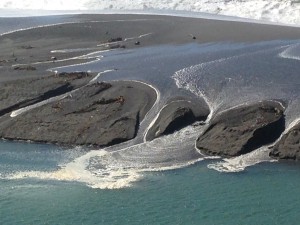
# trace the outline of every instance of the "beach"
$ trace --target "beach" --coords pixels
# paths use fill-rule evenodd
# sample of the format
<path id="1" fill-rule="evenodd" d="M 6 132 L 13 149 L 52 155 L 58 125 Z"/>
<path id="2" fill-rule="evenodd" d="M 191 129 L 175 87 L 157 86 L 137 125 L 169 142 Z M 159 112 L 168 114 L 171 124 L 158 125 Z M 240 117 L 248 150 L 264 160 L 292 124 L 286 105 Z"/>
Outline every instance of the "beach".
<path id="1" fill-rule="evenodd" d="M 38 28 L 30 28 L 15 32 L 8 32 L 1 36 L 2 60 L 18 59 L 9 65 L 51 60 L 50 57 L 58 54 L 50 52 L 56 50 L 93 48 L 82 52 L 92 52 L 105 47 L 105 43 L 111 38 L 120 37 L 127 41 L 123 43 L 127 48 L 142 47 L 167 44 L 172 45 L 191 43 L 240 42 L 252 42 L 278 40 L 293 40 L 299 38 L 299 28 L 279 25 L 271 25 L 240 22 L 177 17 L 173 16 L 129 15 L 115 15 L 74 15 L 60 16 L 61 24 L 58 18 L 57 24 L 42 26 Z M 78 52 L 62 54 L 62 58 L 69 58 L 79 56 Z M 1 18 L 1 24 L 9 23 L 10 18 Z M 134 45 L 137 39 L 141 39 L 141 46 Z M 68 65 L 75 61 L 68 61 Z M 19 17 L 15 20 L 22 20 Z M 46 20 L 41 17 L 41 21 Z M 69 21 L 64 24 L 64 20 Z M 58 66 L 62 65 L 57 62 Z"/>

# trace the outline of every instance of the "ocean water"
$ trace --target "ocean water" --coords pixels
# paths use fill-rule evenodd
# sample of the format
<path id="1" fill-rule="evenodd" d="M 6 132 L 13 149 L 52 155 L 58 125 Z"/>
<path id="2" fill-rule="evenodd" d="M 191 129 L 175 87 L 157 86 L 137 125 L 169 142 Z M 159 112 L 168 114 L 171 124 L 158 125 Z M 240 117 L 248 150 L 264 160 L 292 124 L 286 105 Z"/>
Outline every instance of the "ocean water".
<path id="1" fill-rule="evenodd" d="M 19 16 L 49 14 L 57 14 L 59 10 L 64 14 L 69 11 L 87 13 L 90 9 L 95 13 L 97 10 L 102 12 L 122 12 L 155 13 L 163 13 L 174 14 L 186 12 L 197 12 L 208 13 L 216 15 L 222 15 L 252 19 L 280 23 L 299 25 L 300 23 L 300 4 L 299 0 L 208 0 L 138 0 L 134 1 L 130 0 L 116 0 L 112 1 L 104 0 L 79 0 L 75 1 L 71 0 L 54 0 L 50 1 L 30 0 L 0 0 L 0 16 Z M 47 11 L 49 10 L 53 10 L 57 12 Z"/>
<path id="2" fill-rule="evenodd" d="M 203 224 L 210 225 L 216 224 L 229 225 L 234 224 L 249 225 L 262 224 L 266 225 L 283 224 L 298 224 L 299 220 L 300 193 L 299 188 L 300 179 L 299 172 L 299 164 L 285 163 L 263 163 L 239 173 L 222 173 L 206 168 L 211 161 L 202 161 L 183 169 L 158 172 L 144 173 L 142 179 L 129 188 L 113 190 L 92 189 L 81 183 L 50 180 L 46 181 L 37 179 L 6 180 L 0 179 L 0 222 L 4 225 L 27 224 L 38 225 L 42 224 L 87 225 L 97 224 L 110 225 L 168 224 L 197 225 Z M 0 152 L 1 172 L 23 169 L 48 170 L 57 170 L 57 162 L 67 161 L 83 153 L 81 149 L 74 149 L 70 151 L 63 151 L 56 146 L 25 143 L 18 143 L 2 142 Z"/>
<path id="3" fill-rule="evenodd" d="M 253 43 L 222 43 L 190 44 L 174 46 L 166 45 L 158 47 L 116 50 L 101 52 L 92 49 L 90 54 L 82 56 L 79 49 L 52 49 L 58 52 L 78 51 L 78 57 L 88 57 L 91 61 L 87 63 L 56 68 L 49 66 L 49 70 L 58 71 L 88 70 L 99 73 L 98 81 L 127 80 L 146 83 L 156 90 L 158 98 L 154 106 L 142 122 L 136 138 L 125 143 L 103 149 L 88 150 L 79 147 L 67 148 L 51 145 L 4 141 L 0 142 L 0 224 L 199 224 L 298 224 L 299 206 L 299 165 L 295 163 L 285 163 L 277 162 L 269 158 L 267 145 L 249 154 L 229 159 L 213 158 L 202 156 L 195 148 L 195 141 L 204 128 L 200 126 L 190 126 L 175 133 L 149 142 L 143 141 L 148 129 L 161 109 L 171 97 L 182 95 L 199 102 L 205 100 L 213 114 L 239 105 L 266 99 L 283 99 L 289 104 L 286 110 L 286 131 L 299 119 L 300 105 L 299 73 L 300 69 L 300 40 L 279 40 L 274 41 Z M 44 24 L 55 22 L 58 17 L 48 17 Z M 2 28 L 2 32 L 14 30 L 8 27 Z M 23 114 L 14 112 L 15 117 Z M 141 34 L 136 40 L 148 34 Z"/>

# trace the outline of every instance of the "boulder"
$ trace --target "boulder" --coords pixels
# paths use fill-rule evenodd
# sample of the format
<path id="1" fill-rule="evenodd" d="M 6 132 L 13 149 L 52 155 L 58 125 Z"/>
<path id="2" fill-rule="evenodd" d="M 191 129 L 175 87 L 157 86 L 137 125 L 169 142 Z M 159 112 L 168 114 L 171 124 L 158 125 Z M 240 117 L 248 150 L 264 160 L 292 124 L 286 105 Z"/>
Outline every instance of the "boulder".
<path id="1" fill-rule="evenodd" d="M 211 121 L 209 125 L 202 135 L 197 139 L 196 144 L 197 147 L 202 153 L 210 155 L 231 156 L 236 156 L 247 153 L 264 145 L 274 142 L 281 134 L 285 130 L 284 109 L 283 104 L 276 101 L 264 101 L 256 103 L 239 106 L 216 115 Z"/>
<path id="2" fill-rule="evenodd" d="M 270 156 L 279 159 L 281 159 L 300 160 L 300 121 L 282 136 L 278 142 L 274 145 L 270 153 Z"/>
<path id="3" fill-rule="evenodd" d="M 32 71 L 36 70 L 36 67 L 29 65 L 19 65 L 21 66 L 16 66 L 12 68 L 15 70 L 23 70 Z"/>
<path id="4" fill-rule="evenodd" d="M 146 135 L 146 140 L 150 141 L 162 135 L 170 134 L 178 130 L 182 129 L 182 128 L 195 122 L 196 121 L 205 121 L 210 112 L 208 106 L 204 103 L 198 103 L 185 100 L 176 100 L 172 101 L 163 107 L 158 116 L 155 122 L 152 126 L 148 131 Z"/>

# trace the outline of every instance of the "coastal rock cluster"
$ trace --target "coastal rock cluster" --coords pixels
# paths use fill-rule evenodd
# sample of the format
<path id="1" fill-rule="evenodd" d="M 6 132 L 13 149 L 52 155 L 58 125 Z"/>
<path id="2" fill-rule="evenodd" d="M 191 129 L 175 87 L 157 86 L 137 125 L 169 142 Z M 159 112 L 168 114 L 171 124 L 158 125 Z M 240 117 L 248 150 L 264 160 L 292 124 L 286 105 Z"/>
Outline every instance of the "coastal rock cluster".
<path id="1" fill-rule="evenodd" d="M 216 115 L 211 121 L 209 125 L 202 135 L 198 139 L 196 144 L 197 148 L 205 154 L 227 156 L 235 156 L 247 153 L 264 145 L 274 142 L 281 134 L 285 128 L 284 113 L 283 115 L 284 109 L 282 103 L 271 101 L 265 101 L 248 105 L 239 106 Z"/>
<path id="2" fill-rule="evenodd" d="M 49 77 L 24 81 L 23 85 L 19 92 L 16 85 L 20 85 L 19 83 L 11 82 L 3 83 L 1 95 L 2 116 L 0 120 L 0 136 L 3 138 L 17 140 L 29 140 L 39 142 L 46 142 L 73 145 L 92 145 L 105 146 L 122 142 L 134 138 L 136 135 L 140 122 L 154 103 L 157 95 L 153 89 L 144 84 L 135 82 L 115 82 L 109 83 L 97 82 L 89 83 L 86 76 L 74 78 L 75 74 L 70 77 L 68 75 L 63 77 Z M 15 117 L 10 117 L 10 113 L 14 110 L 31 105 L 54 96 L 60 96 L 59 98 L 37 107 L 35 107 Z M 17 102 L 20 96 L 24 97 Z M 25 92 L 29 94 L 23 96 Z"/>
<path id="3" fill-rule="evenodd" d="M 286 159 L 299 160 L 300 158 L 300 122 L 298 122 L 298 123 L 285 133 L 283 135 L 279 141 L 273 147 L 270 153 L 270 156 L 275 157 L 273 158 Z"/>
<path id="4" fill-rule="evenodd" d="M 299 32 L 287 27 L 265 26 L 257 26 L 255 30 L 252 24 L 236 23 L 232 27 L 232 22 L 200 20 L 193 18 L 188 20 L 178 17 L 156 17 L 131 15 L 124 20 L 123 15 L 112 15 L 92 16 L 88 22 L 85 15 L 81 15 L 82 23 L 69 23 L 10 32 L 0 37 L 1 54 L 0 59 L 1 80 L 0 85 L 0 138 L 15 140 L 26 140 L 71 145 L 87 145 L 108 146 L 132 139 L 137 136 L 142 120 L 158 99 L 156 91 L 148 85 L 137 82 L 122 81 L 106 83 L 100 82 L 92 82 L 95 74 L 84 72 L 65 72 L 49 76 L 41 76 L 47 71 L 54 69 L 98 59 L 91 51 L 144 47 L 165 44 L 197 43 L 227 41 L 253 41 L 295 39 L 299 38 Z M 151 126 L 147 128 L 145 139 L 149 141 L 174 132 L 189 125 L 203 125 L 204 130 L 196 140 L 196 147 L 204 154 L 231 157 L 248 153 L 262 146 L 273 144 L 270 148 L 270 156 L 274 158 L 300 160 L 300 121 L 286 131 L 284 111 L 286 106 L 282 101 L 268 100 L 249 103 L 210 115 L 209 106 L 201 101 L 193 100 L 180 96 L 174 96 L 160 109 Z M 209 115 L 213 117 L 206 122 Z"/>
<path id="5" fill-rule="evenodd" d="M 66 93 L 83 86 L 91 79 L 91 75 L 83 76 L 79 74 L 69 74 L 65 76 L 59 75 L 36 78 L 20 79 L 0 83 L 0 116 L 2 116 L 13 111 L 27 106 L 32 105 L 55 96 L 57 96 Z"/>
<path id="6" fill-rule="evenodd" d="M 85 72 L 72 72 L 37 78 L 31 78 L 12 81 L 2 82 L 0 88 L 0 137 L 12 140 L 29 140 L 37 142 L 46 142 L 67 145 L 87 145 L 108 146 L 132 139 L 136 136 L 141 122 L 156 100 L 156 91 L 144 83 L 129 81 L 118 81 L 107 83 L 93 81 L 93 75 Z M 292 128 L 285 132 L 285 104 L 281 101 L 269 100 L 241 105 L 224 111 L 215 113 L 208 123 L 205 122 L 210 112 L 209 107 L 205 104 L 196 101 L 192 101 L 182 97 L 172 99 L 163 106 L 146 133 L 145 140 L 150 141 L 161 136 L 170 134 L 198 121 L 203 121 L 199 124 L 205 125 L 204 131 L 196 141 L 196 146 L 204 155 L 215 155 L 227 157 L 232 157 L 248 153 L 262 146 L 275 143 L 270 149 L 270 156 L 275 158 L 296 160 L 300 159 L 300 122 L 296 123 Z M 29 105 L 30 110 L 26 110 Z"/>
<path id="7" fill-rule="evenodd" d="M 205 130 L 196 141 L 197 148 L 204 154 L 211 155 L 215 155 L 227 157 L 237 156 L 248 153 L 258 148 L 275 142 L 275 145 L 269 147 L 270 151 L 269 155 L 274 158 L 279 159 L 300 160 L 300 121 L 293 126 L 287 131 L 285 131 L 285 119 L 284 115 L 285 107 L 283 102 L 277 101 L 269 101 L 265 100 L 265 101 L 236 107 L 217 114 L 214 116 Z"/>
<path id="8" fill-rule="evenodd" d="M 169 134 L 184 127 L 193 123 L 197 121 L 205 121 L 210 112 L 210 111 L 207 105 L 202 105 L 194 103 L 190 101 L 184 100 L 175 100 L 172 101 L 162 108 L 159 114 L 154 123 L 148 131 L 146 136 L 146 140 L 152 140 L 160 136 Z"/>

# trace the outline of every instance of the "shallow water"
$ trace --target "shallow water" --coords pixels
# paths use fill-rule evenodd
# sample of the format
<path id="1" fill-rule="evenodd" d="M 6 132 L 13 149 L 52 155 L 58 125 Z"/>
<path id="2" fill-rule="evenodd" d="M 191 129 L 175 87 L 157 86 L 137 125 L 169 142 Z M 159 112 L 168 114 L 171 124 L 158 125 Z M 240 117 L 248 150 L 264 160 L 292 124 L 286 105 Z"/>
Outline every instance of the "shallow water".
<path id="1" fill-rule="evenodd" d="M 300 182 L 299 165 L 295 164 L 271 163 L 266 163 L 251 167 L 240 173 L 222 173 L 206 168 L 211 161 L 202 161 L 194 165 L 178 170 L 159 172 L 144 173 L 142 179 L 131 187 L 117 190 L 110 190 L 92 189 L 81 183 L 31 179 L 12 180 L 0 179 L 0 200 L 1 224 L 9 225 L 18 224 L 152 224 L 268 224 L 298 224 L 298 210 L 300 203 L 298 186 Z M 79 149 L 69 152 L 63 152 L 55 146 L 20 143 L 7 143 L 1 143 L 1 170 L 21 169 L 52 170 L 56 168 L 57 164 L 65 160 L 69 160 L 80 153 Z M 35 157 L 26 157 L 30 155 Z"/>

